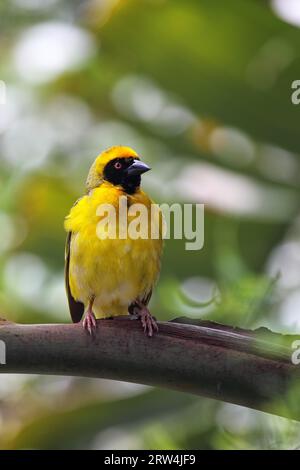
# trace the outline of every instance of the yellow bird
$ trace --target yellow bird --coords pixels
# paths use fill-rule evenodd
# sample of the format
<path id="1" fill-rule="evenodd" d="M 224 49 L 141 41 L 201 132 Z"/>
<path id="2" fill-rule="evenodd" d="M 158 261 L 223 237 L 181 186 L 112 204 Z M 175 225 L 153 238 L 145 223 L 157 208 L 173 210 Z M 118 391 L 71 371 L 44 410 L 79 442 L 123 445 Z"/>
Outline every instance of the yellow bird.
<path id="1" fill-rule="evenodd" d="M 91 334 L 97 326 L 96 318 L 106 318 L 129 314 L 141 320 L 145 333 L 150 336 L 158 330 L 156 321 L 147 308 L 154 287 L 160 272 L 162 249 L 162 220 L 160 212 L 157 220 L 150 211 L 154 204 L 145 192 L 140 189 L 141 175 L 151 169 L 139 159 L 139 155 L 132 149 L 124 146 L 115 146 L 105 151 L 98 156 L 90 170 L 87 181 L 87 193 L 75 203 L 65 221 L 65 228 L 68 233 L 66 247 L 65 279 L 70 311 L 73 322 L 83 321 L 83 327 Z M 159 235 L 151 236 L 151 230 L 147 228 L 147 237 L 131 237 L 129 229 L 135 215 L 130 211 L 136 204 L 142 205 L 147 211 L 146 223 L 160 225 L 152 231 Z M 104 216 L 99 208 L 108 206 L 115 209 L 117 216 L 114 225 L 113 219 L 108 219 L 116 230 L 113 236 L 103 235 L 103 226 L 98 224 L 104 222 Z M 120 235 L 119 229 L 120 201 L 122 196 L 127 198 L 125 208 L 127 216 L 125 234 Z"/>

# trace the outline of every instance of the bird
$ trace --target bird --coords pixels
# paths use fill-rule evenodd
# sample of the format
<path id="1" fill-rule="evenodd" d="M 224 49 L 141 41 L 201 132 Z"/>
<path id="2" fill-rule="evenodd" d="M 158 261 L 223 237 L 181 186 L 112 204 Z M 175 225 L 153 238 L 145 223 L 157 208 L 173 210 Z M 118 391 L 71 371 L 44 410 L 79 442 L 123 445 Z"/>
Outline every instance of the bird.
<path id="1" fill-rule="evenodd" d="M 74 323 L 82 322 L 84 330 L 93 336 L 98 326 L 96 319 L 113 318 L 117 316 L 129 315 L 133 319 L 140 320 L 144 333 L 151 338 L 158 330 L 156 318 L 151 315 L 148 306 L 160 273 L 163 247 L 163 217 L 159 208 L 141 188 L 141 175 L 152 169 L 141 160 L 137 152 L 126 146 L 119 145 L 111 147 L 99 154 L 91 167 L 87 178 L 85 195 L 76 201 L 66 218 L 64 223 L 67 236 L 65 255 L 65 283 L 71 317 Z M 117 214 L 120 209 L 120 197 L 126 198 L 126 236 L 121 236 L 117 229 L 115 238 L 99 236 L 99 221 L 103 220 L 99 215 L 99 208 L 108 204 L 115 209 Z M 152 207 L 156 207 L 158 216 L 147 215 L 147 221 L 156 224 L 154 232 L 157 236 L 133 237 L 128 235 L 130 224 L 134 218 L 130 211 L 136 204 L 141 205 L 150 213 Z M 114 228 L 120 228 L 118 219 Z"/>

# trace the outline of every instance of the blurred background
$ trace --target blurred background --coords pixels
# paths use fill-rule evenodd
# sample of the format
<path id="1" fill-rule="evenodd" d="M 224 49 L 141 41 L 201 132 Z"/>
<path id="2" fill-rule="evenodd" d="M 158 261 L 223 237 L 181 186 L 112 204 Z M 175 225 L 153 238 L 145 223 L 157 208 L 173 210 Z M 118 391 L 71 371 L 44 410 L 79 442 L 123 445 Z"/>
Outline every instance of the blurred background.
<path id="1" fill-rule="evenodd" d="M 144 179 L 144 186 L 157 202 L 205 202 L 205 246 L 198 252 L 185 250 L 184 241 L 171 240 L 166 243 L 161 279 L 152 302 L 152 309 L 160 320 L 182 316 L 208 319 L 248 328 L 264 325 L 278 332 L 300 333 L 300 149 L 299 128 L 300 106 L 291 104 L 292 82 L 300 77 L 300 2 L 296 0 L 230 0 L 224 1 L 211 0 L 2 0 L 0 6 L 0 259 L 0 315 L 10 320 L 27 323 L 69 322 L 63 279 L 65 235 L 62 222 L 72 204 L 83 193 L 87 170 L 98 153 L 109 145 L 123 144 L 135 148 L 153 169 Z M 130 384 L 76 378 L 0 375 L 0 448 L 121 449 L 239 449 L 298 448 L 300 441 L 300 423 L 239 407 L 189 395 Z"/>

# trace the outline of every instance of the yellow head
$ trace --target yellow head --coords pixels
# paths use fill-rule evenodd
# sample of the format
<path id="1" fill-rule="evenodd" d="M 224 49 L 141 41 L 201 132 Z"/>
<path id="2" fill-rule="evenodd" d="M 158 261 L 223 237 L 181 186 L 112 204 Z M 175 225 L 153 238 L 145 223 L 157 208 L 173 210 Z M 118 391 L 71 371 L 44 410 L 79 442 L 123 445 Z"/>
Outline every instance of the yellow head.
<path id="1" fill-rule="evenodd" d="M 90 170 L 87 181 L 87 190 L 90 191 L 101 185 L 105 180 L 112 184 L 123 188 L 126 193 L 133 194 L 140 185 L 141 179 L 141 174 L 151 169 L 147 165 L 140 161 L 138 154 L 134 150 L 129 147 L 123 146 L 114 146 L 101 153 L 96 159 Z"/>

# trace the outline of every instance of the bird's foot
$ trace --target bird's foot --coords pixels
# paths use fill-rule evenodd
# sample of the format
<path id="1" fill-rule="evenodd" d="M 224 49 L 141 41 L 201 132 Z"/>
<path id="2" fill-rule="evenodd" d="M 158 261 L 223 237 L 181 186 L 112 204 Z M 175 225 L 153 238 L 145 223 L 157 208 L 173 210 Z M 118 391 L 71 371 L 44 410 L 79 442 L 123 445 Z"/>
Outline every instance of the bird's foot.
<path id="1" fill-rule="evenodd" d="M 92 336 L 97 327 L 97 324 L 95 316 L 93 312 L 93 311 L 88 310 L 86 314 L 82 324 L 83 324 L 83 328 Z"/>
<path id="2" fill-rule="evenodd" d="M 137 318 L 141 321 L 144 332 L 148 337 L 152 337 L 156 331 L 157 333 L 158 331 L 158 326 L 155 317 L 152 316 L 148 308 L 144 305 L 140 303 L 137 303 L 134 309 L 133 314 L 137 316 Z"/>

